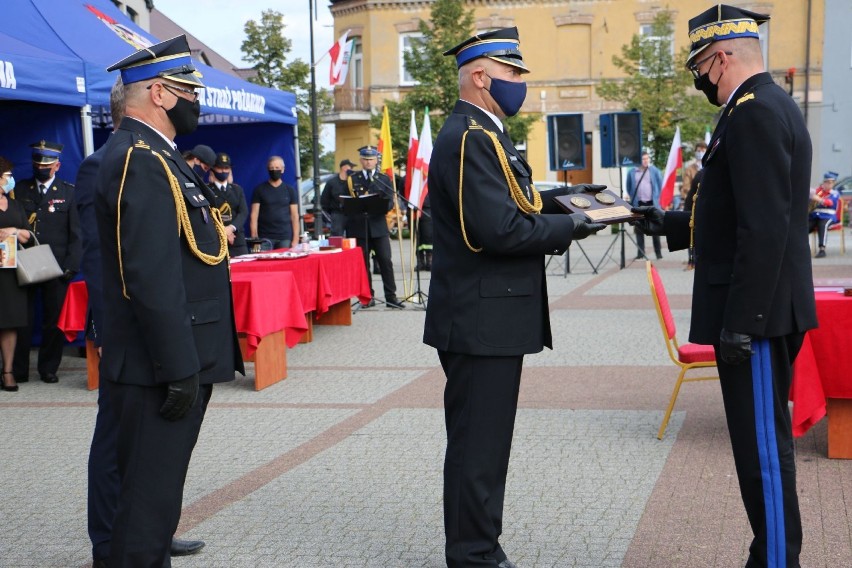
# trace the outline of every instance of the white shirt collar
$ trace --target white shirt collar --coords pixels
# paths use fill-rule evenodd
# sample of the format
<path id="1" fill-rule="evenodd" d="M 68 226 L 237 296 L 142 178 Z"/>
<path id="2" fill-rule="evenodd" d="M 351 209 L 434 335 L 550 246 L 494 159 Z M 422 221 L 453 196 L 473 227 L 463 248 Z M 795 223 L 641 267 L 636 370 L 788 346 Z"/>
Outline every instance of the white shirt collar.
<path id="1" fill-rule="evenodd" d="M 483 108 L 469 101 L 462 99 L 465 102 L 474 106 L 484 112 L 488 116 L 492 119 L 495 124 L 499 129 L 502 133 L 504 131 L 504 127 L 501 121 L 497 116 Z"/>
<path id="2" fill-rule="evenodd" d="M 43 186 L 45 187 L 45 191 L 51 187 L 55 180 L 55 176 L 52 177 L 44 182 L 37 182 L 38 185 Z"/>
<path id="3" fill-rule="evenodd" d="M 729 105 L 731 101 L 731 100 L 734 95 L 740 88 L 744 82 L 744 81 L 737 85 L 737 86 L 730 94 L 726 102 L 726 109 Z"/>

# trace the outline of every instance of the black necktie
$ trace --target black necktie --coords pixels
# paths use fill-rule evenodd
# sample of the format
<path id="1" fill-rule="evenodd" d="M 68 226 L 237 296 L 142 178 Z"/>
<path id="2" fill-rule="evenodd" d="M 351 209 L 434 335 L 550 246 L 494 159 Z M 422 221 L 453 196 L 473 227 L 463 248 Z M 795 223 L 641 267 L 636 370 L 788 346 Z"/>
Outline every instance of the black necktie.
<path id="1" fill-rule="evenodd" d="M 39 193 L 43 195 L 46 191 L 46 186 L 43 184 L 39 184 Z"/>

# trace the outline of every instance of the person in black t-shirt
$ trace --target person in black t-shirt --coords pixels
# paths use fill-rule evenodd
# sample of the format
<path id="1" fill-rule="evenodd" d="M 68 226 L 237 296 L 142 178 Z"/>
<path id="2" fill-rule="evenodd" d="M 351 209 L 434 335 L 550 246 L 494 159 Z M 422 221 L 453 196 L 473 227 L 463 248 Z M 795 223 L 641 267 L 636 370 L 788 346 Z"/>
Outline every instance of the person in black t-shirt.
<path id="1" fill-rule="evenodd" d="M 278 156 L 271 156 L 267 163 L 269 179 L 256 187 L 253 192 L 250 216 L 250 232 L 252 238 L 264 238 L 272 241 L 274 249 L 290 247 L 299 229 L 298 193 L 295 188 L 283 182 L 282 178 L 285 168 L 283 159 Z"/>

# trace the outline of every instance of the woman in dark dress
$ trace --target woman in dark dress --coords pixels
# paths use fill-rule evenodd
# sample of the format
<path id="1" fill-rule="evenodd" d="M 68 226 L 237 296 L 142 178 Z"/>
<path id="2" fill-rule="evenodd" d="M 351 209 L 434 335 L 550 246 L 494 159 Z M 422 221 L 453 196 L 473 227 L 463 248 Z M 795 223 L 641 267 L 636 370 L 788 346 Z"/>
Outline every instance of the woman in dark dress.
<path id="1" fill-rule="evenodd" d="M 2 382 L 0 386 L 1 391 L 14 392 L 18 390 L 12 371 L 12 367 L 17 335 L 16 328 L 27 326 L 27 295 L 25 290 L 18 286 L 16 272 L 13 268 L 6 268 L 6 255 L 12 251 L 4 251 L 4 258 L 0 259 L 4 267 L 0 269 L 0 327 L 0 355 L 2 355 Z M 12 175 L 13 164 L 8 160 L 0 156 L 0 242 L 15 234 L 19 243 L 26 243 L 31 237 L 25 212 L 21 204 L 9 198 L 8 194 L 13 190 L 15 181 Z"/>

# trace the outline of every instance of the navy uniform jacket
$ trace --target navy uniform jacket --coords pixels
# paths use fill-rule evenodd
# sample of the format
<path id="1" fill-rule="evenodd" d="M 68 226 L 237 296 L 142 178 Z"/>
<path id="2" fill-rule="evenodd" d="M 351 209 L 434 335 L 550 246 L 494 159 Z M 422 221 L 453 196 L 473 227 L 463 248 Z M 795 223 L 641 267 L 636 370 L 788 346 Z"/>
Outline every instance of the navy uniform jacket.
<path id="1" fill-rule="evenodd" d="M 89 320 L 92 324 L 92 328 L 87 330 L 89 336 L 94 342 L 96 346 L 101 346 L 101 338 L 100 334 L 103 324 L 103 289 L 101 275 L 101 257 L 95 210 L 95 198 L 97 177 L 101 162 L 107 146 L 103 145 L 96 151 L 85 159 L 79 167 L 76 180 L 76 204 L 80 221 L 82 248 L 82 253 L 80 265 L 88 291 Z"/>
<path id="2" fill-rule="evenodd" d="M 544 346 L 552 347 L 543 255 L 563 253 L 570 244 L 574 223 L 566 214 L 557 214 L 559 207 L 548 198 L 540 215 L 522 213 L 512 198 L 493 144 L 482 128 L 496 133 L 509 162 L 512 173 L 522 189 L 531 186 L 531 169 L 515 148 L 509 137 L 501 132 L 490 117 L 473 105 L 460 100 L 442 128 L 435 143 L 429 170 L 429 192 L 434 230 L 433 261 L 424 335 L 424 342 L 440 350 L 481 356 L 508 356 L 539 352 Z M 459 179 L 462 135 L 466 132 L 463 186 L 464 229 L 470 244 L 482 252 L 472 252 L 464 242 L 459 215 Z"/>
<path id="3" fill-rule="evenodd" d="M 176 203 L 166 169 L 173 177 L 185 208 L 197 247 L 203 253 L 216 256 L 222 247 L 209 204 L 210 191 L 162 136 L 141 122 L 127 117 L 108 141 L 97 181 L 96 209 L 102 257 L 104 301 L 103 357 L 99 366 L 102 378 L 121 383 L 151 386 L 180 380 L 199 372 L 201 384 L 233 380 L 235 370 L 243 371 L 234 323 L 227 258 L 213 265 L 204 263 L 189 249 L 187 229 L 179 225 Z"/>
<path id="4" fill-rule="evenodd" d="M 811 329 L 817 326 L 808 233 L 808 203 L 812 151 L 810 138 L 800 110 L 788 94 L 774 83 L 769 73 L 760 73 L 746 80 L 733 95 L 715 130 L 703 162 L 703 177 L 695 198 L 695 265 L 690 342 L 718 345 L 721 329 L 763 337 L 778 337 Z M 665 230 L 671 251 L 689 247 L 689 211 L 666 213 Z"/>
<path id="5" fill-rule="evenodd" d="M 82 249 L 81 245 L 79 219 L 75 201 L 75 192 L 74 185 L 56 177 L 44 196 L 39 196 L 38 181 L 31 178 L 23 181 L 15 189 L 15 197 L 24 207 L 31 228 L 40 244 L 49 244 L 61 269 L 79 272 Z"/>
<path id="6" fill-rule="evenodd" d="M 245 224 L 249 215 L 248 208 L 243 188 L 237 184 L 228 183 L 224 192 L 220 191 L 213 181 L 209 185 L 212 195 L 212 205 L 221 210 L 223 221 L 225 226 L 234 225 L 237 229 L 232 247 L 234 248 L 246 246 L 245 237 Z"/>
<path id="7" fill-rule="evenodd" d="M 377 194 L 387 204 L 386 211 L 390 211 L 393 207 L 393 186 L 389 177 L 385 174 L 378 171 L 374 172 L 372 181 L 368 181 L 365 177 L 362 169 L 351 173 L 348 179 L 349 185 L 356 196 L 362 196 L 366 194 Z M 389 235 L 385 213 L 368 215 L 368 227 L 370 239 Z M 366 239 L 364 220 L 363 215 L 347 216 L 346 231 L 347 237 Z M 344 198 L 351 195 L 347 188 L 342 194 Z"/>

